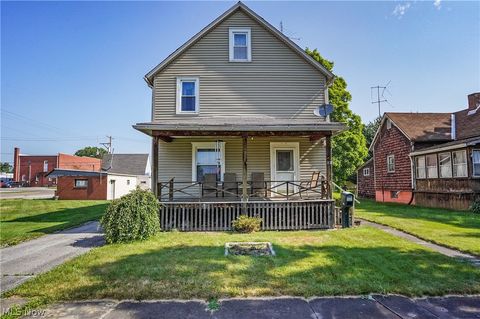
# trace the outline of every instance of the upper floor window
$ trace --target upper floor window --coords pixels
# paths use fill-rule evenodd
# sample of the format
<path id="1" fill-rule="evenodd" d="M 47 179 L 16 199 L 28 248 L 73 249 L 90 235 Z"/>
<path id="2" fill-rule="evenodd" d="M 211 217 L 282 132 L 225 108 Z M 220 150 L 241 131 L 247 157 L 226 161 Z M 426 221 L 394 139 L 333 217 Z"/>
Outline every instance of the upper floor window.
<path id="1" fill-rule="evenodd" d="M 48 172 L 48 160 L 44 160 L 43 165 L 43 172 Z"/>
<path id="2" fill-rule="evenodd" d="M 417 179 L 422 179 L 426 178 L 426 169 L 425 156 L 420 156 L 416 158 L 416 173 Z"/>
<path id="3" fill-rule="evenodd" d="M 451 178 L 452 176 L 451 158 L 451 154 L 448 152 L 446 153 L 440 153 L 439 156 L 439 173 L 441 178 Z"/>
<path id="4" fill-rule="evenodd" d="M 387 158 L 387 171 L 388 173 L 392 173 L 395 172 L 395 159 L 394 155 L 388 155 Z"/>
<path id="5" fill-rule="evenodd" d="M 386 122 L 387 122 L 386 127 L 387 125 L 387 129 L 391 129 L 392 125 L 392 123 L 390 119 L 387 119 Z"/>
<path id="6" fill-rule="evenodd" d="M 251 62 L 251 28 L 229 28 L 229 60 L 232 62 Z"/>
<path id="7" fill-rule="evenodd" d="M 453 177 L 466 177 L 468 176 L 467 171 L 467 160 L 466 153 L 463 149 L 463 151 L 458 151 L 452 152 L 452 156 L 453 160 L 452 159 L 453 165 Z"/>
<path id="8" fill-rule="evenodd" d="M 366 176 L 370 176 L 370 168 L 366 167 L 368 168 L 364 168 L 363 171 L 363 175 Z"/>
<path id="9" fill-rule="evenodd" d="M 199 78 L 185 78 L 177 78 L 177 114 L 194 114 L 198 113 L 199 109 Z"/>
<path id="10" fill-rule="evenodd" d="M 426 155 L 427 178 L 436 178 L 438 177 L 437 162 L 437 158 L 436 154 Z"/>
<path id="11" fill-rule="evenodd" d="M 480 177 L 480 150 L 473 150 L 472 154 L 473 172 L 473 176 L 476 177 Z"/>

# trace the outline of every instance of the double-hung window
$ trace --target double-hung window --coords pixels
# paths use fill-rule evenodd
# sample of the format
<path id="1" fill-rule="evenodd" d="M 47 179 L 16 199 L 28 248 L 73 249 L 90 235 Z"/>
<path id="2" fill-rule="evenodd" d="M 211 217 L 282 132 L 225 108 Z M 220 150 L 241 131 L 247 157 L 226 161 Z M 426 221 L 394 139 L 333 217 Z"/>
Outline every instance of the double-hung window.
<path id="1" fill-rule="evenodd" d="M 43 172 L 48 172 L 48 160 L 44 160 L 43 165 Z"/>
<path id="2" fill-rule="evenodd" d="M 426 155 L 426 162 L 427 174 L 427 178 L 438 178 L 437 162 L 437 158 L 436 154 Z"/>
<path id="3" fill-rule="evenodd" d="M 192 181 L 204 182 L 206 174 L 215 174 L 217 182 L 223 180 L 223 176 L 225 167 L 225 161 L 224 142 L 217 141 L 219 142 L 192 142 Z"/>
<path id="4" fill-rule="evenodd" d="M 251 62 L 251 28 L 229 28 L 229 62 Z"/>
<path id="5" fill-rule="evenodd" d="M 394 173 L 395 171 L 395 159 L 394 155 L 388 155 L 387 158 L 387 172 L 390 173 Z"/>
<path id="6" fill-rule="evenodd" d="M 472 155 L 473 170 L 473 174 L 471 174 L 475 177 L 480 177 L 480 150 L 473 150 Z"/>
<path id="7" fill-rule="evenodd" d="M 451 178 L 452 176 L 451 156 L 450 152 L 446 152 L 448 153 L 440 153 L 439 156 L 439 170 L 440 178 Z"/>
<path id="8" fill-rule="evenodd" d="M 370 176 L 370 168 L 366 167 L 368 168 L 364 168 L 363 171 L 363 175 L 366 176 Z"/>
<path id="9" fill-rule="evenodd" d="M 426 178 L 426 169 L 425 156 L 420 156 L 416 158 L 416 173 L 417 179 L 422 179 Z"/>
<path id="10" fill-rule="evenodd" d="M 462 151 L 458 151 L 452 152 L 452 156 L 453 160 L 452 159 L 453 165 L 453 177 L 466 177 L 468 176 L 467 171 L 467 160 L 466 153 L 463 149 Z"/>
<path id="11" fill-rule="evenodd" d="M 199 112 L 199 78 L 191 77 L 181 77 L 177 79 L 177 102 L 176 100 L 177 108 L 177 114 L 195 114 Z"/>

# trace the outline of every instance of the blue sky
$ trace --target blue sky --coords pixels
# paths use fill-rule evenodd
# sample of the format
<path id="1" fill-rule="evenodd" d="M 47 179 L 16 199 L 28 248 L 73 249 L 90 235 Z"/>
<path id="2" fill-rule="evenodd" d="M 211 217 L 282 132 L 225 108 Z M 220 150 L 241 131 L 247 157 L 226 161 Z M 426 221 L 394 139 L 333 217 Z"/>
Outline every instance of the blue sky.
<path id="1" fill-rule="evenodd" d="M 23 153 L 38 154 L 63 152 L 70 153 L 86 145 L 95 145 L 105 140 L 105 135 L 113 135 L 115 152 L 150 152 L 149 138 L 131 128 L 132 124 L 150 120 L 151 91 L 142 78 L 147 72 L 188 39 L 236 2 L 1 2 L 1 161 L 12 161 L 13 146 L 19 146 Z M 250 7 L 276 27 L 283 20 L 285 33 L 296 41 L 301 47 L 318 48 L 323 56 L 335 62 L 334 72 L 346 79 L 353 97 L 351 107 L 367 123 L 379 113 L 372 103 L 370 86 L 390 84 L 382 111 L 447 112 L 465 108 L 467 94 L 480 90 L 480 2 L 447 2 L 435 1 L 342 2 L 245 2 Z"/>

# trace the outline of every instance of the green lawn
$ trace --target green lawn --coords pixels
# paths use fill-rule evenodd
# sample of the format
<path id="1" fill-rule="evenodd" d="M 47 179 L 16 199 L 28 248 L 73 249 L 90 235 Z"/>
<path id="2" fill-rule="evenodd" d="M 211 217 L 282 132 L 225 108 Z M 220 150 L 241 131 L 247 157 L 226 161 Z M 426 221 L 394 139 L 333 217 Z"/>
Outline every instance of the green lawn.
<path id="1" fill-rule="evenodd" d="M 16 199 L 12 200 L 0 200 L 0 246 L 11 245 L 49 233 L 81 224 L 87 221 L 99 219 L 106 207 L 106 201 L 66 200 L 31 200 Z"/>
<path id="2" fill-rule="evenodd" d="M 373 228 L 363 226 L 358 228 L 328 231 L 263 232 L 253 234 L 164 232 L 147 241 L 124 244 L 108 245 L 94 250 L 33 279 L 7 294 L 30 298 L 38 305 L 63 300 L 79 300 L 103 298 L 125 299 L 194 298 L 208 299 L 226 297 L 271 296 L 293 295 L 305 297 L 327 295 L 355 295 L 373 293 L 395 293 L 414 296 L 452 294 L 469 294 L 480 293 L 480 270 L 465 262 L 458 261 Z M 224 256 L 224 244 L 230 241 L 271 241 L 277 253 L 276 257 Z"/>
<path id="3" fill-rule="evenodd" d="M 456 211 L 434 208 L 428 208 L 387 203 L 377 203 L 372 200 L 363 199 L 360 204 L 356 207 L 356 216 L 362 218 L 390 226 L 404 231 L 430 241 L 480 256 L 480 216 L 470 212 Z"/>

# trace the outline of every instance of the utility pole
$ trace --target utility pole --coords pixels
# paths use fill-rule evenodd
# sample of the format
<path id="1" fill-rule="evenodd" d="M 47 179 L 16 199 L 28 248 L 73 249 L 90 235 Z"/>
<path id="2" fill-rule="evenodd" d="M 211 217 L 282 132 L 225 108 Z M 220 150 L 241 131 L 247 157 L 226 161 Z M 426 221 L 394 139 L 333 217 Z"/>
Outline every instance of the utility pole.
<path id="1" fill-rule="evenodd" d="M 108 153 L 112 154 L 112 143 L 113 137 L 111 136 L 105 136 L 108 138 L 108 142 L 105 142 L 99 143 L 107 149 Z"/>
<path id="2" fill-rule="evenodd" d="M 377 93 L 377 99 L 378 100 L 370 102 L 373 104 L 378 104 L 378 114 L 380 118 L 381 116 L 381 103 L 385 102 L 389 102 L 384 98 L 383 93 L 386 90 L 387 86 L 375 86 L 370 88 L 372 90 L 376 89 Z M 382 89 L 382 94 L 380 94 L 380 89 Z"/>

